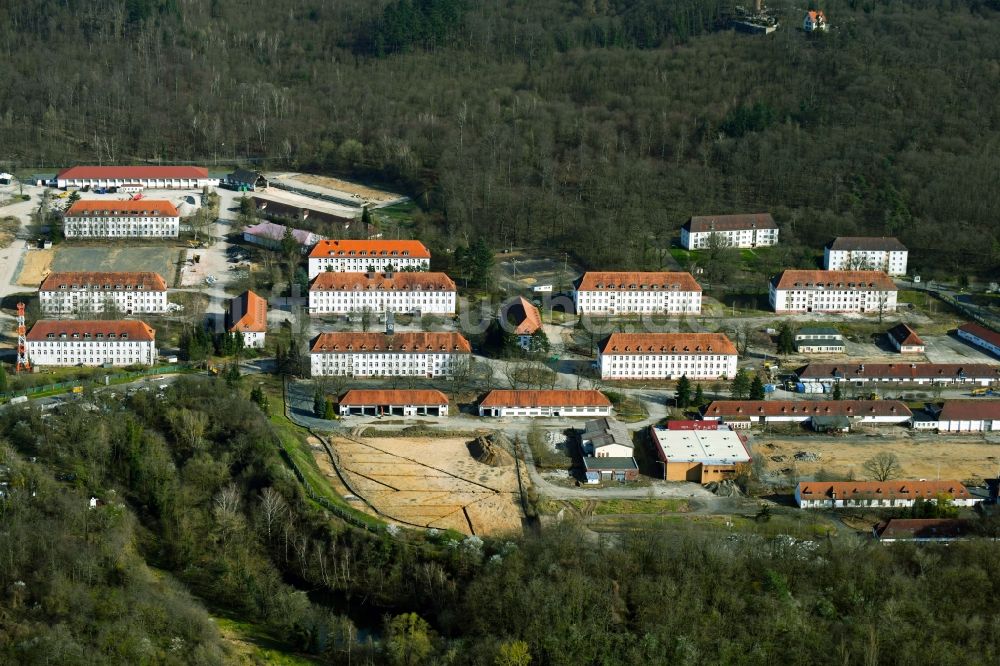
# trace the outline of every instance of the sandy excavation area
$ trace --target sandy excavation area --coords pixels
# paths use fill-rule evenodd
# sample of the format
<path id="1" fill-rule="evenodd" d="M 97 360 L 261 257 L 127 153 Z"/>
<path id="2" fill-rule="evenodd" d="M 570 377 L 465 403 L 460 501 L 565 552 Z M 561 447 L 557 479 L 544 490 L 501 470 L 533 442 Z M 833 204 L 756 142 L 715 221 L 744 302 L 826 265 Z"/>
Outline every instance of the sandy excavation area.
<path id="1" fill-rule="evenodd" d="M 376 203 L 382 203 L 401 198 L 401 195 L 394 193 L 365 186 L 361 184 L 351 182 L 332 177 L 308 174 L 296 174 L 290 178 L 312 185 L 325 188 L 352 195 L 356 195 L 367 202 Z"/>
<path id="2" fill-rule="evenodd" d="M 51 270 L 51 266 L 54 256 L 54 250 L 34 249 L 25 253 L 20 273 L 17 278 L 17 284 L 25 286 L 32 286 L 37 287 L 47 276 Z"/>
<path id="3" fill-rule="evenodd" d="M 430 528 L 451 529 L 464 533 L 483 536 L 520 532 L 522 516 L 518 495 L 517 468 L 513 465 L 494 467 L 480 462 L 471 455 L 465 438 L 390 438 L 357 439 L 333 438 L 330 443 L 335 448 L 351 491 L 371 504 L 382 514 L 403 524 Z"/>
<path id="4" fill-rule="evenodd" d="M 798 476 L 811 476 L 821 469 L 846 479 L 852 471 L 856 479 L 866 479 L 863 463 L 882 451 L 895 454 L 901 465 L 901 477 L 934 479 L 945 478 L 962 480 L 995 477 L 1000 467 L 1000 442 L 987 440 L 980 435 L 960 436 L 945 436 L 921 434 L 901 437 L 871 438 L 852 436 L 841 439 L 826 437 L 792 438 L 788 439 L 758 437 L 754 447 L 753 456 L 764 455 L 770 472 L 793 467 Z M 797 453 L 815 454 L 816 459 L 795 459 Z"/>

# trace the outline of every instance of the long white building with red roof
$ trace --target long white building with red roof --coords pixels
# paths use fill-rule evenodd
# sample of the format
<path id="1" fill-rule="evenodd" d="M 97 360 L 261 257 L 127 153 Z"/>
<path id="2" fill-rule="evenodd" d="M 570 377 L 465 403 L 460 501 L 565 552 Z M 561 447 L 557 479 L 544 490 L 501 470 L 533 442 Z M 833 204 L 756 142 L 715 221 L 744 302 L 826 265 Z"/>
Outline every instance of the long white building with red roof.
<path id="1" fill-rule="evenodd" d="M 574 292 L 575 303 L 577 314 L 637 315 L 646 313 L 683 314 L 700 314 L 702 290 L 690 273 L 682 272 L 587 272 L 580 278 Z"/>
<path id="2" fill-rule="evenodd" d="M 164 200 L 144 200 L 135 201 L 103 200 L 80 200 L 74 203 L 64 215 L 63 231 L 66 238 L 177 238 L 179 231 L 179 214 L 176 208 L 171 202 Z"/>
<path id="3" fill-rule="evenodd" d="M 167 285 L 159 274 L 152 272 L 53 272 L 46 277 L 39 289 L 40 310 L 43 315 L 58 314 L 72 314 L 83 315 L 100 313 L 113 309 L 123 315 L 144 314 L 160 314 L 167 311 Z"/>
<path id="4" fill-rule="evenodd" d="M 207 168 L 192 166 L 77 166 L 62 170 L 57 175 L 56 180 L 58 188 L 77 187 L 115 187 L 134 184 L 149 188 L 164 189 L 199 189 L 205 186 L 213 186 L 218 184 L 219 180 L 209 178 Z"/>
<path id="5" fill-rule="evenodd" d="M 110 320 L 106 321 L 78 320 L 39 320 L 26 335 L 28 360 L 35 366 L 98 366 L 109 364 L 114 366 L 151 365 L 157 361 L 155 330 L 142 321 L 134 320 Z"/>
<path id="6" fill-rule="evenodd" d="M 383 272 L 387 270 L 402 271 L 427 271 L 430 266 L 430 251 L 418 240 L 324 240 L 317 243 L 310 252 L 308 262 L 308 275 L 311 280 L 323 272 L 365 272 L 370 271 Z"/>
<path id="7" fill-rule="evenodd" d="M 319 274 L 310 285 L 309 296 L 310 314 L 338 314 L 369 311 L 374 312 L 456 314 L 456 285 L 446 274 L 436 272 L 370 273 L 328 271 Z"/>
<path id="8" fill-rule="evenodd" d="M 310 352 L 312 376 L 388 377 L 393 376 L 430 377 L 452 377 L 471 357 L 471 347 L 466 337 L 454 332 L 403 332 L 392 335 L 381 333 L 332 332 L 320 334 L 313 343 Z"/>
<path id="9" fill-rule="evenodd" d="M 602 343 L 599 349 L 598 360 L 602 379 L 678 379 L 682 376 L 695 380 L 731 379 L 736 375 L 738 354 L 735 345 L 722 333 L 614 333 Z"/>
<path id="10" fill-rule="evenodd" d="M 785 270 L 771 281 L 769 287 L 770 304 L 776 313 L 842 313 L 895 312 L 897 304 L 897 288 L 891 278 L 884 271 Z"/>

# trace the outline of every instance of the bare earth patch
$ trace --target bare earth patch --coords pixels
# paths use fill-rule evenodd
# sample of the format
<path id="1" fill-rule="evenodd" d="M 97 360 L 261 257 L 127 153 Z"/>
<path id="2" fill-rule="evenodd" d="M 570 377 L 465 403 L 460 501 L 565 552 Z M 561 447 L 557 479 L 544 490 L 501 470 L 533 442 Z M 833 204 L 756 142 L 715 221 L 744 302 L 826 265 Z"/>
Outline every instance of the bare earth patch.
<path id="1" fill-rule="evenodd" d="M 24 256 L 21 271 L 17 278 L 17 284 L 27 286 L 33 286 L 37 287 L 47 276 L 51 270 L 51 266 L 54 256 L 54 250 L 46 250 L 34 249 L 26 252 Z"/>
<path id="2" fill-rule="evenodd" d="M 336 438 L 331 441 L 339 456 L 341 468 L 353 490 L 384 515 L 407 525 L 452 529 L 468 534 L 493 535 L 520 531 L 522 515 L 518 496 L 517 471 L 515 466 L 493 467 L 479 462 L 470 455 L 467 438 L 436 438 L 370 438 L 355 440 Z"/>
<path id="3" fill-rule="evenodd" d="M 955 437 L 926 435 L 909 439 L 900 438 L 890 439 L 873 438 L 861 440 L 848 439 L 840 440 L 804 438 L 788 439 L 759 437 L 754 447 L 754 455 L 764 455 L 771 470 L 794 466 L 799 476 L 811 476 L 821 469 L 844 478 L 852 471 L 857 479 L 865 478 L 863 463 L 882 451 L 896 454 L 901 466 L 901 476 L 908 478 L 948 478 L 960 480 L 996 476 L 1000 459 L 1000 444 L 987 442 L 981 436 Z M 793 456 L 801 451 L 819 456 L 816 460 L 795 460 Z M 774 456 L 784 457 L 782 461 L 773 460 Z"/>
<path id="4" fill-rule="evenodd" d="M 307 174 L 298 174 L 290 178 L 290 180 L 298 180 L 305 183 L 338 191 L 344 193 L 356 195 L 369 202 L 378 203 L 399 199 L 401 195 L 332 177 Z"/>

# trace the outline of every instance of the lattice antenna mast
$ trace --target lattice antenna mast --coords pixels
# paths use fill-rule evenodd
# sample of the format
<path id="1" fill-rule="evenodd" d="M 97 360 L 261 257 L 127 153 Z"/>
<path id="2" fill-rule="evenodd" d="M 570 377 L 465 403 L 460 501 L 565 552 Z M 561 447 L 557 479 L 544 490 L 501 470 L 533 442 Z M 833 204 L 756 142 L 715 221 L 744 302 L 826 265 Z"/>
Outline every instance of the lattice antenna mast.
<path id="1" fill-rule="evenodd" d="M 25 304 L 22 302 L 17 304 L 17 315 L 16 319 L 18 340 L 17 341 L 17 358 L 15 370 L 19 374 L 22 370 L 30 372 L 31 366 L 27 354 L 25 316 Z"/>

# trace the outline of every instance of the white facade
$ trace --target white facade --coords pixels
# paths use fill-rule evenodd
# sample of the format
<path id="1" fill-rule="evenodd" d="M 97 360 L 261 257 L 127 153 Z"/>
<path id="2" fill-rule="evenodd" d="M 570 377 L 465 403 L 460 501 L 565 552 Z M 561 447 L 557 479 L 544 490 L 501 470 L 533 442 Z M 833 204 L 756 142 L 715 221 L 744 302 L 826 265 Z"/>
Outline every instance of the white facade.
<path id="1" fill-rule="evenodd" d="M 893 276 L 905 275 L 907 269 L 908 251 L 904 250 L 836 250 L 826 247 L 824 253 L 824 266 L 826 270 L 879 270 Z"/>
<path id="2" fill-rule="evenodd" d="M 33 327 L 27 338 L 27 352 L 29 360 L 34 366 L 100 366 L 107 363 L 116 366 L 143 365 L 154 365 L 157 358 L 155 335 L 144 323 L 131 321 L 125 322 L 116 321 L 100 322 L 71 321 L 63 322 L 40 321 Z"/>
<path id="3" fill-rule="evenodd" d="M 965 324 L 957 329 L 956 333 L 959 338 L 973 345 L 981 348 L 997 356 L 1000 356 L 1000 334 L 990 330 L 978 324 Z"/>
<path id="4" fill-rule="evenodd" d="M 777 245 L 779 229 L 748 229 L 713 231 L 690 232 L 682 227 L 681 234 L 681 246 L 689 250 L 706 249 L 711 246 L 711 235 L 716 233 L 722 246 L 742 248 L 748 248 Z"/>
<path id="5" fill-rule="evenodd" d="M 244 343 L 245 348 L 262 349 L 265 347 L 266 333 L 254 331 L 244 331 L 241 333 Z"/>
<path id="6" fill-rule="evenodd" d="M 803 509 L 854 508 L 900 508 L 911 507 L 918 498 L 927 502 L 936 503 L 938 494 L 953 495 L 944 489 L 938 492 L 930 491 L 922 493 L 914 492 L 873 491 L 869 494 L 839 496 L 835 493 L 829 497 L 821 497 L 803 496 L 803 488 L 806 484 L 800 483 L 795 492 L 795 499 L 798 506 Z M 965 487 L 956 483 L 955 491 L 962 495 L 951 498 L 952 505 L 958 507 L 972 507 L 983 499 L 971 497 Z M 823 483 L 809 484 L 823 487 Z M 861 481 L 859 485 L 868 485 Z M 909 484 L 915 486 L 919 482 Z M 898 484 L 907 482 L 895 482 Z"/>
<path id="7" fill-rule="evenodd" d="M 394 376 L 447 377 L 452 376 L 462 363 L 468 363 L 470 353 L 439 351 L 423 352 L 380 351 L 341 351 L 324 353 L 311 352 L 311 376 L 387 377 Z"/>
<path id="8" fill-rule="evenodd" d="M 692 380 L 732 379 L 737 371 L 737 353 L 731 342 L 723 334 L 613 334 L 599 351 L 598 360 L 602 379 L 677 379 L 685 375 Z"/>
<path id="9" fill-rule="evenodd" d="M 447 314 L 452 316 L 456 311 L 456 290 L 370 290 L 366 289 L 326 290 L 311 288 L 309 292 L 309 312 L 314 315 L 358 313 L 366 311 L 377 313 L 391 312 L 396 313 Z"/>
<path id="10" fill-rule="evenodd" d="M 155 238 L 177 238 L 179 231 L 179 216 L 158 216 L 124 213 L 113 215 L 99 215 L 84 213 L 64 216 L 63 234 L 68 238 L 127 238 L 132 237 Z"/>
<path id="11" fill-rule="evenodd" d="M 159 314 L 167 311 L 167 285 L 159 274 L 148 272 L 55 272 L 48 275 L 39 288 L 40 312 L 44 315 L 73 314 L 82 315 L 101 313 L 112 307 L 118 312 L 126 315 L 141 314 Z"/>
<path id="12" fill-rule="evenodd" d="M 378 272 L 384 272 L 388 269 L 395 272 L 410 271 L 427 271 L 430 267 L 430 253 L 421 242 L 412 240 L 325 240 L 317 243 L 310 252 L 308 263 L 308 275 L 310 280 L 324 272 L 367 272 L 371 270 Z"/>
<path id="13" fill-rule="evenodd" d="M 770 304 L 776 313 L 845 313 L 854 312 L 861 313 L 894 312 L 897 306 L 897 292 L 895 286 L 882 274 L 857 277 L 857 273 L 810 271 L 785 271 L 779 278 L 770 282 L 769 289 Z"/>
<path id="14" fill-rule="evenodd" d="M 582 278 L 574 293 L 576 313 L 580 315 L 589 314 L 628 315 L 651 313 L 682 314 L 700 314 L 702 298 L 701 288 L 689 273 L 670 273 L 588 272 Z"/>

